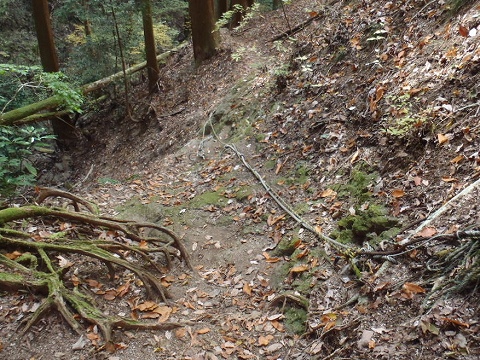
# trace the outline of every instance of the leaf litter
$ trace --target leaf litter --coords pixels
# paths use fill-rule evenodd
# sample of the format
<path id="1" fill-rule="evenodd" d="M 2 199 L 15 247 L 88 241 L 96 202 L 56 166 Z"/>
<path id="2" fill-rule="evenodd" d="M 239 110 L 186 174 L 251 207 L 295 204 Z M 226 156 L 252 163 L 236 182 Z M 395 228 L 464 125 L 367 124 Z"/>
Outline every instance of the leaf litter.
<path id="1" fill-rule="evenodd" d="M 466 239 L 446 238 L 414 248 L 392 261 L 382 258 L 364 258 L 356 265 L 362 276 L 360 282 L 346 258 L 327 245 L 318 242 L 285 215 L 244 167 L 213 138 L 206 141 L 174 133 L 167 125 L 160 134 L 162 140 L 172 135 L 181 149 L 175 152 L 162 145 L 163 157 L 149 159 L 142 147 L 122 155 L 117 152 L 98 153 L 98 158 L 109 159 L 79 191 L 101 205 L 103 211 L 110 212 L 133 197 L 143 204 L 157 204 L 176 211 L 165 214 L 158 220 L 178 231 L 189 245 L 198 275 L 181 268 L 161 281 L 174 295 L 172 305 L 143 301 L 140 285 L 126 273 L 110 288 L 93 272 L 74 281 L 85 284 L 104 299 L 104 311 L 161 321 L 186 319 L 194 325 L 162 333 L 120 333 L 115 356 L 96 352 L 94 358 L 230 359 L 385 358 L 478 358 L 478 288 L 434 298 L 435 288 L 445 289 L 446 280 L 435 276 L 449 251 L 456 246 L 468 244 Z M 295 35 L 295 41 L 283 43 L 290 50 L 278 53 L 274 45 L 262 45 L 266 57 L 274 55 L 291 69 L 270 91 L 261 93 L 256 82 L 240 102 L 254 101 L 256 93 L 268 100 L 261 105 L 264 115 L 252 121 L 260 137 L 246 136 L 241 143 L 242 150 L 278 193 L 324 233 L 332 232 L 338 219 L 368 206 L 340 196 L 335 184 L 346 182 L 355 164 L 366 164 L 377 169 L 378 177 L 368 185 L 368 190 L 406 224 L 424 219 L 480 176 L 478 100 L 474 92 L 478 80 L 477 1 L 445 23 L 440 22 L 448 13 L 448 1 L 443 5 L 432 2 L 424 5 L 409 1 L 360 3 L 295 1 L 287 9 L 293 23 L 300 23 L 309 16 L 305 9 L 330 21 L 317 20 Z M 2 297 L 1 354 L 13 359 L 37 358 L 49 351 L 58 358 L 93 358 L 84 340 L 69 333 L 62 322 L 40 323 L 26 338 L 25 346 L 19 346 L 11 326 L 35 308 L 36 298 L 30 295 L 19 295 L 12 298 Z M 390 242 L 380 243 L 378 249 L 394 247 L 413 235 L 428 239 L 443 234 L 452 234 L 478 223 L 479 196 L 477 188 L 417 234 L 400 234 Z M 272 27 L 262 27 L 259 19 L 248 31 L 227 41 L 227 46 L 257 38 L 260 31 L 273 36 L 286 27 L 280 13 L 272 15 Z M 286 328 L 286 309 L 303 309 L 303 298 L 308 301 L 303 333 L 296 334 Z M 276 256 L 271 252 L 283 238 L 298 238 L 296 253 Z M 244 72 L 264 70 L 253 67 L 259 53 L 230 65 Z M 473 267 L 476 258 L 460 263 L 452 263 L 447 279 Z M 97 329 L 91 327 L 85 335 L 94 347 L 102 343 Z M 214 82 L 225 89 L 224 80 L 199 69 L 205 83 Z M 207 114 L 197 114 L 193 105 L 174 122 L 197 116 L 206 122 Z M 121 174 L 124 180 L 115 184 L 100 184 L 94 179 Z M 145 139 L 145 147 L 164 143 L 153 137 Z M 191 202 L 209 193 L 213 202 Z M 251 190 L 246 197 L 236 196 L 243 186 Z M 206 158 L 195 158 L 201 144 Z M 115 162 L 119 156 L 124 160 L 133 158 L 133 164 Z M 208 69 L 220 69 L 225 57 Z M 207 96 L 203 101 L 220 102 Z M 266 110 L 279 103 L 273 113 Z M 299 181 L 305 174 L 309 181 Z"/>

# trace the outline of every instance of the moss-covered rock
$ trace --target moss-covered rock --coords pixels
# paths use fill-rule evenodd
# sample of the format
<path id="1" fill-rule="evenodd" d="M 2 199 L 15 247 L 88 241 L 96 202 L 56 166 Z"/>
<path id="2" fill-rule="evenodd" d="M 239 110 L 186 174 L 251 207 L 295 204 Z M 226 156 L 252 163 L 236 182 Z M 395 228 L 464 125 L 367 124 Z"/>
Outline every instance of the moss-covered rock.
<path id="1" fill-rule="evenodd" d="M 395 227 L 399 224 L 399 220 L 393 217 L 387 215 L 387 212 L 385 208 L 379 205 L 372 204 L 365 210 L 360 210 L 356 211 L 355 215 L 349 215 L 338 221 L 338 230 L 332 233 L 332 237 L 343 243 L 353 243 L 361 244 L 367 241 L 377 241 L 382 240 L 388 236 L 393 236 L 398 229 Z"/>

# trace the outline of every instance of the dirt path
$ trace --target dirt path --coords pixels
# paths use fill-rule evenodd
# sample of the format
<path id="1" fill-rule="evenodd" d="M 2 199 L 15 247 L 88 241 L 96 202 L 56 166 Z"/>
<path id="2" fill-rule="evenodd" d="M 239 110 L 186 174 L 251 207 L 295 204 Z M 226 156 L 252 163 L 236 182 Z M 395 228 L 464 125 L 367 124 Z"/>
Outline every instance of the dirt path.
<path id="1" fill-rule="evenodd" d="M 413 30 L 422 27 L 453 37 L 457 32 L 417 14 L 424 7 L 412 2 L 380 2 L 376 12 L 361 4 L 320 6 L 316 1 L 295 1 L 289 11 L 291 24 L 298 24 L 324 10 L 325 14 L 296 36 L 296 41 L 275 44 L 267 41 L 288 28 L 280 11 L 257 18 L 239 34 L 225 35 L 220 55 L 199 69 L 192 69 L 190 49 L 177 55 L 164 67 L 163 92 L 147 102 L 154 110 L 143 127 L 124 120 L 115 104 L 104 110 L 101 125 L 83 119 L 84 131 L 94 130 L 84 144 L 85 153 L 73 155 L 72 183 L 77 193 L 100 204 L 106 214 L 152 221 L 171 227 L 186 243 L 197 275 L 178 262 L 162 281 L 173 295 L 172 304 L 156 304 L 139 315 L 188 324 L 178 329 L 158 332 L 116 331 L 117 353 L 98 351 L 90 344 L 96 341 L 92 327 L 81 340 L 55 315 L 49 316 L 21 340 L 15 331 L 19 321 L 34 309 L 39 299 L 29 293 L 0 297 L 2 357 L 10 359 L 197 359 L 395 359 L 478 358 L 478 290 L 438 301 L 428 312 L 421 309 L 432 288 L 425 265 L 447 244 L 428 244 L 392 262 L 381 259 L 359 259 L 360 282 L 346 258 L 337 249 L 318 240 L 283 211 L 235 154 L 225 149 L 223 142 L 231 143 L 295 211 L 323 233 L 332 234 L 341 219 L 358 214 L 385 210 L 404 225 L 427 216 L 478 177 L 479 130 L 474 111 L 464 114 L 459 125 L 449 128 L 448 99 L 477 84 L 478 44 L 467 36 L 457 50 L 459 63 L 462 51 L 477 55 L 477 65 L 464 63 L 452 84 L 443 62 L 430 60 L 448 48 L 447 38 L 439 48 L 429 48 L 429 41 L 408 50 L 399 41 L 410 35 L 409 45 L 425 39 Z M 431 232 L 450 233 L 474 224 L 480 207 L 477 188 L 429 227 Z M 142 302 L 140 287 L 133 287 L 129 293 L 113 302 L 99 296 L 99 304 L 110 314 L 129 316 L 133 301 Z M 390 43 L 360 49 L 360 36 L 376 21 L 387 21 Z M 407 110 L 422 115 L 422 123 L 409 124 L 411 133 L 397 137 L 383 130 L 404 131 L 391 123 Z M 410 86 L 405 92 L 431 86 L 421 101 L 409 102 L 401 95 L 406 82 Z M 95 274 L 95 264 L 83 264 L 80 273 L 104 282 L 104 274 Z M 112 286 L 122 286 L 130 275 L 123 273 Z M 396 242 L 385 238 L 374 246 L 396 246 Z M 458 22 L 474 18 L 476 6 Z M 413 18 L 411 28 L 403 27 L 402 18 Z M 431 63 L 431 72 L 418 70 L 427 62 Z M 371 228 L 363 236 L 367 238 L 380 230 Z M 378 9 L 393 12 L 390 21 Z M 423 111 L 435 102 L 435 114 Z M 437 133 L 449 139 L 438 145 Z"/>

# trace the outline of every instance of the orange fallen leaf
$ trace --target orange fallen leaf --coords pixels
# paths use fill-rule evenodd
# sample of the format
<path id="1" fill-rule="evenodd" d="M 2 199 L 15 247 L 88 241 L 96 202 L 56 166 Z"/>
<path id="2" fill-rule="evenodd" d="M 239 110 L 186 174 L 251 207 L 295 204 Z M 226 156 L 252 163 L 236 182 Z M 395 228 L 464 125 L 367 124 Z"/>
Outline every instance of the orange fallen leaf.
<path id="1" fill-rule="evenodd" d="M 442 181 L 447 182 L 447 183 L 450 182 L 454 182 L 459 181 L 455 178 L 451 177 L 442 177 Z"/>
<path id="2" fill-rule="evenodd" d="M 11 260 L 14 260 L 22 255 L 22 253 L 18 251 L 12 251 L 14 252 L 5 254 L 6 257 Z"/>
<path id="3" fill-rule="evenodd" d="M 460 162 L 465 158 L 464 155 L 459 155 L 457 156 L 451 160 L 450 159 L 450 163 L 455 164 Z"/>
<path id="4" fill-rule="evenodd" d="M 263 252 L 262 254 L 266 260 L 266 262 L 271 263 L 275 263 L 281 260 L 280 258 L 276 257 L 271 257 L 267 252 Z"/>
<path id="5" fill-rule="evenodd" d="M 290 269 L 290 273 L 299 273 L 307 271 L 309 269 L 308 265 L 297 265 L 299 266 L 295 266 Z"/>
<path id="6" fill-rule="evenodd" d="M 438 141 L 440 145 L 447 143 L 449 140 L 450 139 L 446 136 L 442 134 L 438 134 L 437 137 Z"/>
<path id="7" fill-rule="evenodd" d="M 267 223 L 270 227 L 271 226 L 275 224 L 279 221 L 285 218 L 286 214 L 281 214 L 283 215 L 277 216 L 269 215 L 268 220 L 267 218 Z"/>
<path id="8" fill-rule="evenodd" d="M 437 230 L 433 227 L 426 227 L 419 233 L 418 234 L 419 236 L 424 237 L 429 237 L 434 236 L 437 232 Z"/>
<path id="9" fill-rule="evenodd" d="M 159 322 L 163 322 L 167 321 L 170 315 L 173 311 L 173 310 L 171 307 L 167 306 L 158 306 L 152 311 L 155 313 L 159 314 L 160 316 Z"/>
<path id="10" fill-rule="evenodd" d="M 273 338 L 273 336 L 271 335 L 264 336 L 260 335 L 258 339 L 258 345 L 261 346 L 267 346 Z"/>
<path id="11" fill-rule="evenodd" d="M 444 320 L 442 321 L 448 322 L 455 325 L 463 327 L 469 328 L 470 324 L 454 319 L 445 317 L 441 319 Z"/>
<path id="12" fill-rule="evenodd" d="M 185 337 L 185 336 L 187 332 L 185 328 L 180 328 L 176 330 L 175 329 L 175 334 L 176 338 L 180 339 L 184 337 Z"/>
<path id="13" fill-rule="evenodd" d="M 424 288 L 416 284 L 407 282 L 403 285 L 403 290 L 407 292 L 416 294 L 421 293 L 425 293 L 426 291 Z"/>
<path id="14" fill-rule="evenodd" d="M 117 295 L 117 291 L 113 289 L 109 290 L 107 290 L 103 296 L 106 300 L 111 301 L 115 299 Z"/>
<path id="15" fill-rule="evenodd" d="M 250 284 L 246 283 L 243 286 L 243 290 L 246 294 L 251 296 L 252 294 L 252 288 Z"/>
<path id="16" fill-rule="evenodd" d="M 145 301 L 145 302 L 138 304 L 135 308 L 136 310 L 143 311 L 149 311 L 153 310 L 158 307 L 158 304 L 152 301 Z"/>
<path id="17" fill-rule="evenodd" d="M 201 328 L 203 329 L 199 329 L 197 332 L 197 334 L 205 334 L 210 332 L 212 330 L 209 328 Z"/>
<path id="18" fill-rule="evenodd" d="M 122 297 L 129 292 L 130 288 L 130 280 L 129 280 L 124 284 L 117 288 L 117 293 L 119 297 Z"/>
<path id="19" fill-rule="evenodd" d="M 405 194 L 405 192 L 401 189 L 395 189 L 393 190 L 392 191 L 392 196 L 395 198 L 400 198 L 404 196 Z"/>
<path id="20" fill-rule="evenodd" d="M 276 167 L 275 174 L 278 175 L 278 174 L 281 170 L 283 166 L 284 163 L 283 162 L 279 162 Z"/>
<path id="21" fill-rule="evenodd" d="M 324 198 L 327 197 L 335 196 L 337 194 L 333 189 L 329 188 L 325 190 L 320 194 L 320 197 Z"/>
<path id="22" fill-rule="evenodd" d="M 468 37 L 469 33 L 469 31 L 465 26 L 461 25 L 459 27 L 459 34 L 464 37 Z"/>

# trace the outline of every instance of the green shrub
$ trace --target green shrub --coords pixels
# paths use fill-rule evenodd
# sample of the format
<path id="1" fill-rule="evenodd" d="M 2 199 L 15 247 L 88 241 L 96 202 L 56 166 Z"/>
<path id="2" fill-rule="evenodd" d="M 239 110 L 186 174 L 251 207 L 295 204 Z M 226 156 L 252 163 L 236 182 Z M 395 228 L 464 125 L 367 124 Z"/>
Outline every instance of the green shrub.
<path id="1" fill-rule="evenodd" d="M 5 126 L 0 126 L 0 198 L 4 198 L 10 196 L 20 187 L 34 185 L 37 177 L 37 170 L 31 161 L 31 158 L 35 151 L 48 148 L 52 145 L 46 141 L 56 138 L 52 135 L 46 134 L 45 128 L 35 127 L 31 125 L 21 127 Z"/>

